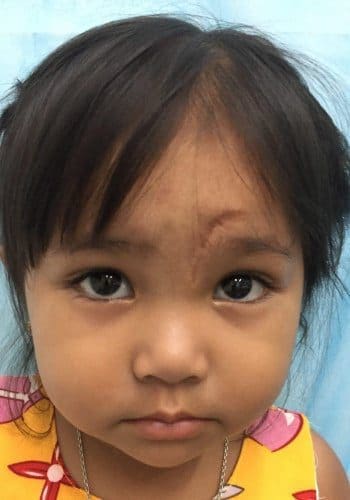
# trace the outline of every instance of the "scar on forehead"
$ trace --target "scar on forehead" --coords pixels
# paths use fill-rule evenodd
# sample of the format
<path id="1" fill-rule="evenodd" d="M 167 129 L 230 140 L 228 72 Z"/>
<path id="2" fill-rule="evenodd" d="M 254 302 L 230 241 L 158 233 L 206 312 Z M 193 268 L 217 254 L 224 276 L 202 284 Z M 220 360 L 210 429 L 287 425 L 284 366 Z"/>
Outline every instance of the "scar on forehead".
<path id="1" fill-rule="evenodd" d="M 244 217 L 247 213 L 241 210 L 228 209 L 214 216 L 208 217 L 199 215 L 199 219 L 204 218 L 203 228 L 199 230 L 200 247 L 206 248 L 211 245 L 212 239 L 214 234 L 218 229 L 223 227 L 227 222 L 232 222 L 232 220 Z"/>
<path id="2" fill-rule="evenodd" d="M 204 215 L 197 212 L 197 231 L 193 226 L 193 239 L 194 243 L 193 250 L 191 257 L 191 278 L 195 283 L 198 270 L 202 261 L 205 257 L 212 246 L 215 246 L 214 239 L 218 230 L 222 229 L 227 222 L 231 222 L 236 219 L 240 219 L 246 215 L 246 212 L 240 210 L 228 209 L 213 216 Z"/>

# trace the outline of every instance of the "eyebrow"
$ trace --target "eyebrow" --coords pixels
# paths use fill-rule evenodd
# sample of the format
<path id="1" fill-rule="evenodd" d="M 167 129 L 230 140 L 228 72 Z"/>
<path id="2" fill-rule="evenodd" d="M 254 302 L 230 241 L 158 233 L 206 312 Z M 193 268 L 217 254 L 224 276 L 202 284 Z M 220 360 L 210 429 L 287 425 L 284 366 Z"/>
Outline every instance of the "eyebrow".
<path id="1" fill-rule="evenodd" d="M 128 253 L 139 254 L 145 256 L 153 253 L 157 253 L 157 247 L 150 242 L 142 241 L 137 242 L 120 239 L 113 239 L 102 237 L 92 240 L 88 237 L 74 242 L 65 243 L 52 253 L 67 252 L 72 255 L 77 253 L 89 251 L 103 251 L 116 254 L 121 253 Z M 223 241 L 221 241 L 218 245 L 233 251 L 249 254 L 274 254 L 292 260 L 293 256 L 289 247 L 282 245 L 272 236 L 268 236 L 262 237 L 228 237 Z"/>

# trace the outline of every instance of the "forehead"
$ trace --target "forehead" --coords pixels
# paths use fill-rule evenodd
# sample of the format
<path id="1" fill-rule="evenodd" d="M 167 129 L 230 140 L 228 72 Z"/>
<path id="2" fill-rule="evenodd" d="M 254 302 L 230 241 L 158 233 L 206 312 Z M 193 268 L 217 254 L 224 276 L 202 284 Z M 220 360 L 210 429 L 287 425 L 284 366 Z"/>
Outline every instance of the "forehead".
<path id="1" fill-rule="evenodd" d="M 173 231 L 191 229 L 206 239 L 218 228 L 232 227 L 236 229 L 249 227 L 253 234 L 273 228 L 274 232 L 286 240 L 291 233 L 281 204 L 271 198 L 253 173 L 246 156 L 231 135 L 220 140 L 212 134 L 203 135 L 199 132 L 195 134 L 184 127 L 177 135 L 156 165 L 149 178 L 140 190 L 136 185 L 127 198 L 124 204 L 110 225 L 111 229 L 118 228 L 130 232 L 138 233 L 146 231 L 160 235 L 165 231 Z"/>
<path id="2" fill-rule="evenodd" d="M 300 242 L 289 226 L 279 201 L 272 200 L 252 172 L 247 158 L 231 136 L 222 140 L 212 135 L 189 132 L 183 129 L 175 138 L 155 166 L 147 180 L 135 185 L 116 214 L 112 217 L 99 239 L 91 236 L 96 210 L 93 203 L 84 212 L 75 235 L 61 246 L 54 237 L 51 249 L 55 252 L 61 250 L 73 251 L 104 248 L 113 251 L 134 251 L 141 255 L 169 255 L 188 250 L 190 255 L 205 255 L 209 252 L 223 251 L 227 248 L 235 248 L 242 253 L 254 253 L 269 252 L 291 256 L 295 255 L 301 258 Z"/>

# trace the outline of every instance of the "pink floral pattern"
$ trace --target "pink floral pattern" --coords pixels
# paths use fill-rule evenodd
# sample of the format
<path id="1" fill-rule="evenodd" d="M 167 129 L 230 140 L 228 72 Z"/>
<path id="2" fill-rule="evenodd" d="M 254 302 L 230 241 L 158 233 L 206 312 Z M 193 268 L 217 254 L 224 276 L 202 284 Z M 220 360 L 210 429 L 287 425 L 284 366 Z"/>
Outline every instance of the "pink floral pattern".
<path id="1" fill-rule="evenodd" d="M 21 476 L 37 479 L 41 479 L 45 481 L 40 497 L 40 500 L 56 500 L 58 495 L 59 489 L 62 484 L 77 487 L 77 486 L 65 468 L 60 456 L 60 453 L 58 443 L 56 443 L 50 463 L 39 461 L 35 461 L 31 460 L 8 465 L 8 468 L 13 472 Z"/>
<path id="2" fill-rule="evenodd" d="M 293 497 L 298 500 L 317 500 L 316 493 L 316 491 L 314 490 L 305 490 L 307 491 L 303 491 L 296 493 L 293 494 Z"/>
<path id="3" fill-rule="evenodd" d="M 44 397 L 40 389 L 35 376 L 24 376 L 20 377 L 4 376 L 0 376 L 0 424 L 12 421 L 20 417 L 24 412 L 38 401 Z"/>
<path id="4" fill-rule="evenodd" d="M 270 451 L 274 452 L 279 450 L 286 446 L 297 437 L 301 430 L 303 422 L 301 415 L 297 412 L 293 412 L 283 409 L 273 407 L 275 408 L 268 411 L 267 417 L 263 425 L 255 431 L 253 430 L 250 435 L 250 438 L 267 447 Z M 252 428 L 257 427 L 257 421 L 248 430 L 248 434 Z"/>

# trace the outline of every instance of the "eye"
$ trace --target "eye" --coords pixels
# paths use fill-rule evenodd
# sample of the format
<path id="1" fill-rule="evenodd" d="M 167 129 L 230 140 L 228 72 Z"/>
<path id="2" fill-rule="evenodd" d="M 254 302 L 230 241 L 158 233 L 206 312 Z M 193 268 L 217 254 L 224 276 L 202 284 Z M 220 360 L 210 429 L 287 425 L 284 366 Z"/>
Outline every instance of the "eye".
<path id="1" fill-rule="evenodd" d="M 130 296 L 130 286 L 123 273 L 115 270 L 107 269 L 96 269 L 89 271 L 69 282 L 69 285 L 83 292 L 83 295 L 92 300 L 107 301 L 119 300 Z M 267 298 L 276 287 L 271 280 L 256 276 L 249 272 L 242 272 L 229 275 L 221 281 L 216 290 L 222 289 L 224 292 L 218 292 L 222 299 L 227 299 L 228 295 L 231 302 L 244 302 L 251 303 Z"/>
<path id="2" fill-rule="evenodd" d="M 255 276 L 245 272 L 240 274 L 232 274 L 228 276 L 219 283 L 221 283 L 218 289 L 222 288 L 224 292 L 220 298 L 227 299 L 224 295 L 228 295 L 236 302 L 249 302 L 247 303 L 257 302 L 268 297 L 274 288 L 273 283 L 265 278 Z"/>
<path id="3" fill-rule="evenodd" d="M 84 294 L 93 300 L 111 301 L 115 299 L 120 299 L 125 298 L 124 294 L 130 289 L 129 285 L 125 285 L 126 280 L 123 274 L 114 270 L 107 269 L 105 270 L 93 270 L 86 273 L 75 279 L 71 283 L 71 285 L 79 290 L 83 290 Z"/>

